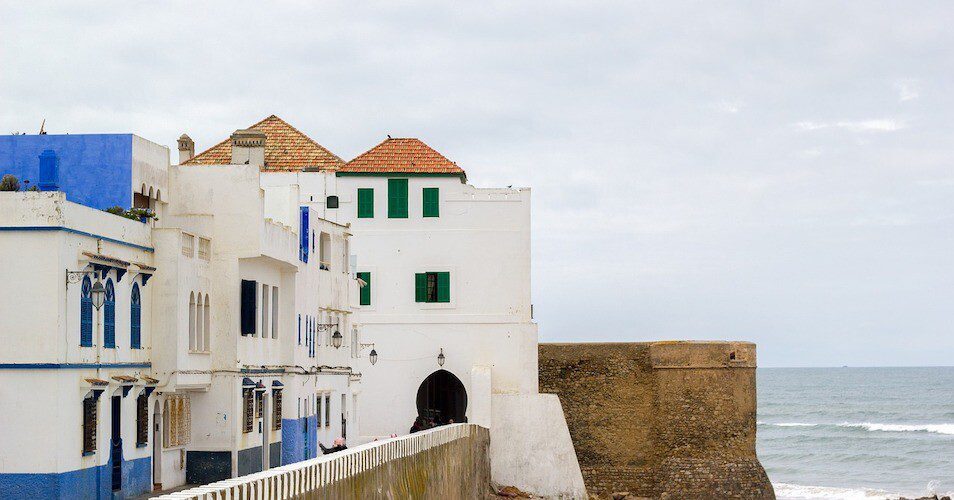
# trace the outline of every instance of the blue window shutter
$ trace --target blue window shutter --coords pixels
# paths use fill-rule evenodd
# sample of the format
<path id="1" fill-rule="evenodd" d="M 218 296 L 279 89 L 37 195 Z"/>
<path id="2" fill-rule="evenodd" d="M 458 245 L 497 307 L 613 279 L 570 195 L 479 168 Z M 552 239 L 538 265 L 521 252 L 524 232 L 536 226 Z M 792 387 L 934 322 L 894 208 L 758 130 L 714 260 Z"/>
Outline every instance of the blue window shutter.
<path id="1" fill-rule="evenodd" d="M 130 347 L 133 349 L 141 349 L 141 301 L 139 285 L 134 283 L 131 291 L 130 312 L 130 330 L 131 338 Z"/>
<path id="2" fill-rule="evenodd" d="M 113 283 L 111 279 L 107 279 L 105 287 L 104 314 L 104 348 L 115 348 L 115 293 Z"/>
<path id="3" fill-rule="evenodd" d="M 93 321 L 91 293 L 91 279 L 87 276 L 83 278 L 81 292 L 81 318 L 80 325 L 81 333 L 80 346 L 87 347 L 92 347 L 92 327 Z"/>
<path id="4" fill-rule="evenodd" d="M 308 263 L 309 253 L 309 236 L 310 232 L 309 215 L 309 207 L 305 206 L 300 206 L 300 213 L 301 222 L 300 227 L 300 260 L 305 263 Z"/>
<path id="5" fill-rule="evenodd" d="M 257 281 L 251 280 L 241 280 L 241 309 L 240 313 L 241 335 L 255 335 L 256 322 L 255 319 L 257 303 Z"/>

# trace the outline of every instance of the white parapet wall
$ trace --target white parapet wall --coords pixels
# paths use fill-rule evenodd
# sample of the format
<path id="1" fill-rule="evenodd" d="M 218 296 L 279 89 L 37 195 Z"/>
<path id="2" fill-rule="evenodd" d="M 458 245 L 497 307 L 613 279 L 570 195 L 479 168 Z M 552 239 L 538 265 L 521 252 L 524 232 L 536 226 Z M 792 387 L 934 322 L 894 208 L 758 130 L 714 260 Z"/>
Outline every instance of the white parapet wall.
<path id="1" fill-rule="evenodd" d="M 493 426 L 491 430 L 491 473 L 493 480 L 503 486 L 513 486 L 537 496 L 565 499 L 584 499 L 588 498 L 582 475 L 558 396 L 553 394 L 494 394 L 491 399 Z"/>
<path id="2" fill-rule="evenodd" d="M 489 432 L 486 428 L 471 424 L 452 424 L 396 438 L 372 442 L 329 455 L 158 497 L 165 500 L 182 499 L 208 500 L 217 499 L 263 499 L 276 500 L 304 498 L 418 498 L 422 495 L 438 498 L 476 498 L 489 488 L 489 469 L 488 454 Z"/>

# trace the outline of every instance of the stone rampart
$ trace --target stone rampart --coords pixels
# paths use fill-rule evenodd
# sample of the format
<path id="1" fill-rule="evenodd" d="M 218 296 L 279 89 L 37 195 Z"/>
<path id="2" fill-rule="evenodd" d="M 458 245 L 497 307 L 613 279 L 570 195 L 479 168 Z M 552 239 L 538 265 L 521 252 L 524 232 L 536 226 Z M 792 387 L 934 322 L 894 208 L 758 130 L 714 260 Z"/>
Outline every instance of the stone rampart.
<path id="1" fill-rule="evenodd" d="M 774 499 L 773 489 L 756 455 L 755 344 L 743 342 L 653 342 L 649 343 L 606 343 L 540 344 L 540 392 L 557 394 L 561 401 L 587 489 L 601 496 L 626 491 L 636 496 L 677 499 Z"/>

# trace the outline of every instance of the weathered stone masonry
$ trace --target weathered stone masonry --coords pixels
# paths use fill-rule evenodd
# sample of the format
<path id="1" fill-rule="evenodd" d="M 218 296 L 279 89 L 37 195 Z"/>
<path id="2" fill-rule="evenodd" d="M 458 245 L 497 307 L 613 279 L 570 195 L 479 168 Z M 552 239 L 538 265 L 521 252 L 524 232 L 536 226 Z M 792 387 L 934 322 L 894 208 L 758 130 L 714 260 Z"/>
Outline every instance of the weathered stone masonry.
<path id="1" fill-rule="evenodd" d="M 677 499 L 735 498 L 740 499 L 774 499 L 774 491 L 756 455 L 755 344 L 743 342 L 654 342 L 650 343 L 605 343 L 541 344 L 539 349 L 540 391 L 559 394 L 588 491 L 601 495 L 626 491 L 638 496 Z"/>

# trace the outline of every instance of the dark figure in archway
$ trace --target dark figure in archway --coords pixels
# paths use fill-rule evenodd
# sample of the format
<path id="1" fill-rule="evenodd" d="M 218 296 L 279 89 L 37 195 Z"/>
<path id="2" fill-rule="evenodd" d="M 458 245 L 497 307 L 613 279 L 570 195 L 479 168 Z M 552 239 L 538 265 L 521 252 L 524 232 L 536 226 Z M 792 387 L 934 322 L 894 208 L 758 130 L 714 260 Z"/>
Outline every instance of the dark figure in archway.
<path id="1" fill-rule="evenodd" d="M 432 421 L 437 425 L 444 425 L 451 421 L 458 422 L 466 422 L 465 418 L 467 403 L 467 396 L 465 388 L 459 379 L 449 371 L 443 369 L 434 372 L 426 378 L 419 388 L 416 403 L 419 417 L 426 422 Z"/>

